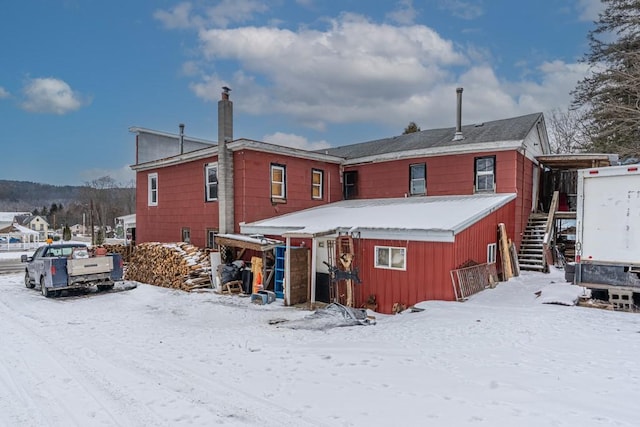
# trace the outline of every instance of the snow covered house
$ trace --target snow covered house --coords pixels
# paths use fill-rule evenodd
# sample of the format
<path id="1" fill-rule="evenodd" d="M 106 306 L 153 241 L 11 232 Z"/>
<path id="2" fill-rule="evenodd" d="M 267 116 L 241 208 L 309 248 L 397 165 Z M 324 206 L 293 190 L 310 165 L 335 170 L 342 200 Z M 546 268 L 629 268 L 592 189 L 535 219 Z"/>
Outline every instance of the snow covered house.
<path id="1" fill-rule="evenodd" d="M 357 215 L 382 219 L 368 212 L 386 212 L 397 219 L 405 218 L 397 213 L 404 209 L 420 213 L 423 223 L 412 228 L 397 222 L 350 226 L 348 221 L 337 222 L 330 227 L 321 227 L 324 238 L 334 238 L 341 233 L 358 233 L 370 248 L 364 250 L 365 260 L 359 260 L 363 282 L 368 280 L 374 293 L 382 294 L 384 283 L 408 280 L 423 290 L 401 290 L 408 296 L 397 303 L 412 304 L 422 299 L 452 299 L 451 279 L 445 284 L 449 270 L 466 261 L 487 262 L 487 245 L 496 241 L 498 223 L 504 223 L 509 237 L 519 246 L 530 213 L 537 207 L 540 169 L 536 157 L 550 152 L 544 118 L 541 113 L 463 126 L 461 118 L 462 90 L 458 90 L 458 111 L 455 127 L 429 130 L 323 150 L 310 151 L 284 147 L 246 139 L 233 139 L 232 103 L 226 88 L 218 105 L 218 143 L 188 144 L 182 128 L 178 136 L 141 128 L 130 128 L 136 134 L 137 162 L 131 167 L 136 173 L 136 212 L 137 242 L 156 241 L 187 241 L 202 247 L 214 247 L 216 233 L 275 233 L 272 237 L 291 237 L 296 245 L 321 236 L 310 231 L 317 229 L 316 218 L 301 211 L 309 209 L 324 213 L 337 203 L 342 215 L 354 215 L 346 206 L 362 204 Z M 420 249 L 407 252 L 403 273 L 392 267 L 382 273 L 374 268 L 379 251 L 376 247 L 406 247 L 399 243 L 416 241 Z M 365 240 L 364 228 L 386 232 L 384 240 L 378 232 Z M 439 235 L 439 231 L 449 236 L 450 242 L 424 240 Z M 295 222 L 284 224 L 280 230 L 271 223 L 281 217 Z M 323 264 L 315 265 L 315 254 L 311 259 L 317 275 L 327 272 Z M 452 221 L 438 224 L 445 209 L 450 211 Z M 390 292 L 383 311 L 389 312 L 388 303 L 397 297 Z M 437 285 L 430 285 L 435 270 L 439 278 Z M 372 206 L 374 200 L 387 208 Z"/>

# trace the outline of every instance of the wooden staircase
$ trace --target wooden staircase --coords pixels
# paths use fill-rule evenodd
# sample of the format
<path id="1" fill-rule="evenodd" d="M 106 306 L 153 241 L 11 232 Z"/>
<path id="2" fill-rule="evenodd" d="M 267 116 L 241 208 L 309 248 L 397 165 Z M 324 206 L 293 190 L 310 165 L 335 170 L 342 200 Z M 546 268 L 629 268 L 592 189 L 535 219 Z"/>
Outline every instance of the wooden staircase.
<path id="1" fill-rule="evenodd" d="M 539 214 L 534 213 L 530 215 L 527 225 L 523 234 L 518 257 L 519 265 L 521 270 L 544 272 L 547 271 L 547 265 L 545 259 L 544 237 L 546 232 L 547 227 L 548 215 L 543 213 Z"/>
<path id="2" fill-rule="evenodd" d="M 521 270 L 537 271 L 546 273 L 550 271 L 548 267 L 551 258 L 550 253 L 550 246 L 554 228 L 555 214 L 558 208 L 559 196 L 559 192 L 555 191 L 553 195 L 548 214 L 546 213 L 532 213 L 529 217 L 528 222 L 522 237 L 522 240 L 518 257 Z"/>

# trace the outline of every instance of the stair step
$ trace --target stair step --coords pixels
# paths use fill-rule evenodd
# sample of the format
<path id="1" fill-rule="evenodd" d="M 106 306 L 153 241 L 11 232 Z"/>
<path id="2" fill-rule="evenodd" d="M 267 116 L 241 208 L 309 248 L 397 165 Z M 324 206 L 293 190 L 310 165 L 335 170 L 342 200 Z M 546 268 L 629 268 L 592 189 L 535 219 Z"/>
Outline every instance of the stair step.
<path id="1" fill-rule="evenodd" d="M 540 265 L 535 265 L 519 264 L 520 270 L 537 271 L 544 271 L 544 266 Z"/>

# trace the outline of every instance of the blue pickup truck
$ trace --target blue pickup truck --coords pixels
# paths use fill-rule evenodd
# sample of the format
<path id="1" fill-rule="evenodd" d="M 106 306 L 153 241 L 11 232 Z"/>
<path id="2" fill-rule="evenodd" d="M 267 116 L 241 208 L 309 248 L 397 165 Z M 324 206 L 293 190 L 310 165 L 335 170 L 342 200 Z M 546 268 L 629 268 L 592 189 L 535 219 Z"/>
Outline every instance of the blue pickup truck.
<path id="1" fill-rule="evenodd" d="M 39 247 L 32 256 L 22 255 L 21 261 L 26 264 L 24 281 L 27 288 L 34 288 L 38 283 L 42 294 L 46 297 L 58 296 L 61 290 L 80 289 L 97 286 L 98 290 L 108 290 L 113 288 L 115 282 L 123 279 L 123 263 L 120 254 L 107 254 L 103 256 L 93 256 L 86 245 L 73 243 L 65 244 L 52 244 Z"/>

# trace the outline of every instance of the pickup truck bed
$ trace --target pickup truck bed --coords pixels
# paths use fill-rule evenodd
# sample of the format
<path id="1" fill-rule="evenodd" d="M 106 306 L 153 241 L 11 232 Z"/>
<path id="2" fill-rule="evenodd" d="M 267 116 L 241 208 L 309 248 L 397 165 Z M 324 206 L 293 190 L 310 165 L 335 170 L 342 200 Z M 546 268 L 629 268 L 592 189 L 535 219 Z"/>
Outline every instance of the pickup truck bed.
<path id="1" fill-rule="evenodd" d="M 48 245 L 38 248 L 32 257 L 23 256 L 22 261 L 26 263 L 25 276 L 25 286 L 32 289 L 37 283 L 45 297 L 56 295 L 62 290 L 87 288 L 93 286 L 97 286 L 99 290 L 111 289 L 116 281 L 122 280 L 123 274 L 122 260 L 120 254 L 108 254 L 104 256 L 86 257 L 88 252 L 85 245 L 75 244 L 60 244 L 56 245 Z M 79 258 L 73 258 L 74 254 L 84 254 Z"/>

